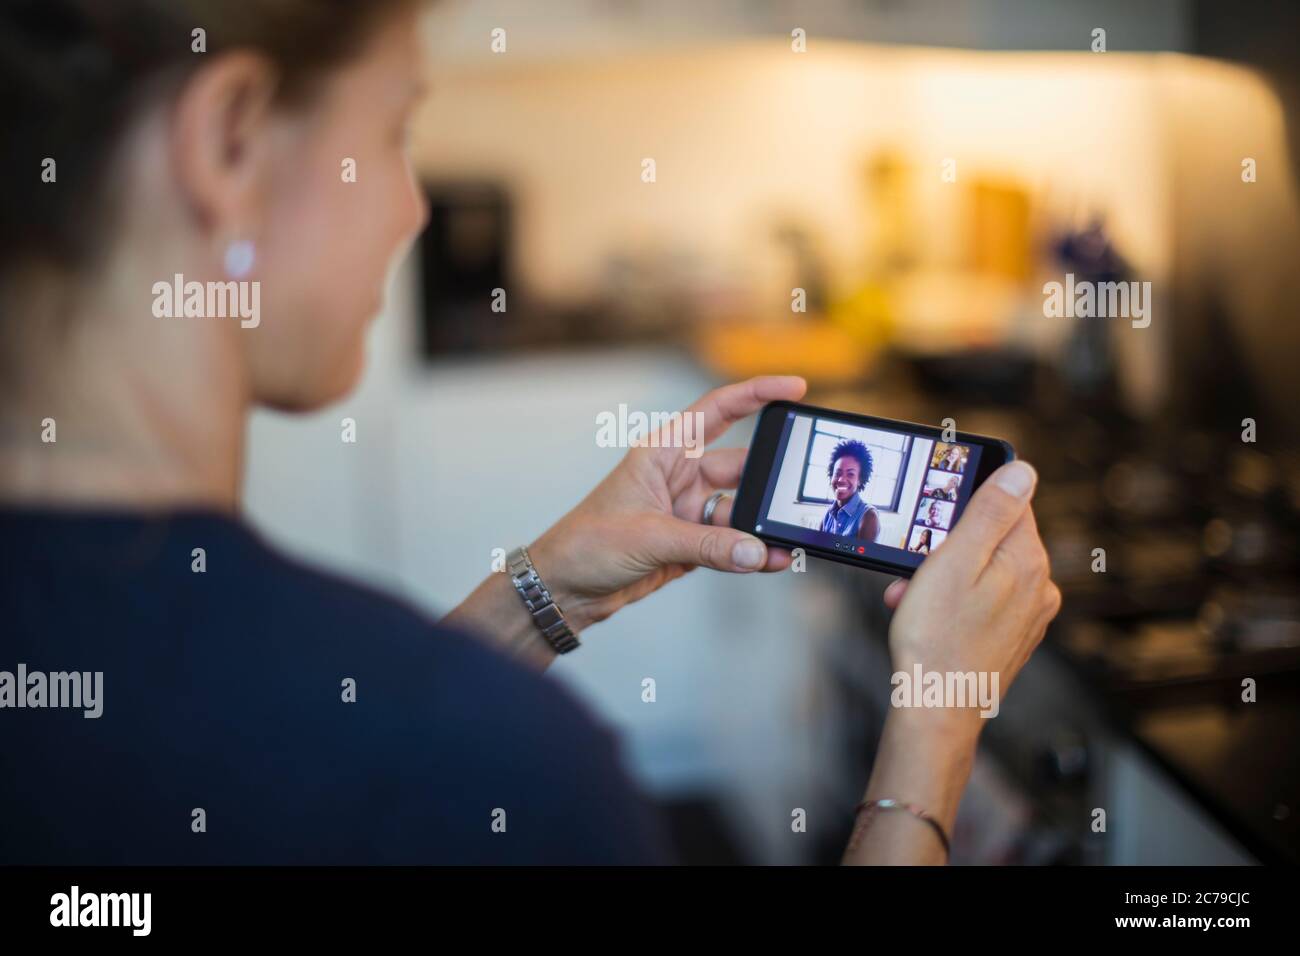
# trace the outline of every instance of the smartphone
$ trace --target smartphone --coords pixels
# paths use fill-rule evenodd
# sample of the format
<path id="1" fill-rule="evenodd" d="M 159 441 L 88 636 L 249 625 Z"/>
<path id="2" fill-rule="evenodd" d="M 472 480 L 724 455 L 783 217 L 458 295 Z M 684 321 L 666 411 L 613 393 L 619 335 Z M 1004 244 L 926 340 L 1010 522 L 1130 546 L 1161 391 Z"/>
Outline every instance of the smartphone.
<path id="1" fill-rule="evenodd" d="M 807 554 L 909 578 L 929 553 L 941 547 L 977 487 L 996 469 L 1016 456 L 1011 444 L 996 438 L 961 432 L 945 434 L 943 429 L 784 401 L 767 404 L 760 413 L 732 511 L 731 525 L 778 547 L 804 549 Z"/>

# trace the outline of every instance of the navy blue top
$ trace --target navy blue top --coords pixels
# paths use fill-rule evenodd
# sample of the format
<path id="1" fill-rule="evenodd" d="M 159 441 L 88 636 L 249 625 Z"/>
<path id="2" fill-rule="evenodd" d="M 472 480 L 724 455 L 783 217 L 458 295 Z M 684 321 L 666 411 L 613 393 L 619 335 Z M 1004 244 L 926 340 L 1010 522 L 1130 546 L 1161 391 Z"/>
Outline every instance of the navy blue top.
<path id="1" fill-rule="evenodd" d="M 238 521 L 205 511 L 156 516 L 0 509 L 0 864 L 229 864 L 666 863 L 663 825 L 636 793 L 619 764 L 613 736 L 559 686 L 470 637 L 441 629 L 397 600 L 282 558 Z M 74 707 L 53 708 L 51 673 L 103 673 L 97 719 Z M 14 706 L 19 665 L 25 666 L 28 701 L 46 707 Z M 206 571 L 192 571 L 195 548 L 205 549 Z M 343 702 L 348 679 L 355 681 L 355 703 Z M 200 807 L 207 832 L 194 832 Z"/>

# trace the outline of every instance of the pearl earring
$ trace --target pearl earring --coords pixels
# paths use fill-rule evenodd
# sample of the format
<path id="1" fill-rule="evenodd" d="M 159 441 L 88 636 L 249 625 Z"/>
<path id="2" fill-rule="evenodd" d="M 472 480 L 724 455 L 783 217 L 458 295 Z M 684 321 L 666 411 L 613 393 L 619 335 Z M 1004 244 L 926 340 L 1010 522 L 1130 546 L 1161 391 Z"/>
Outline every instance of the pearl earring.
<path id="1" fill-rule="evenodd" d="M 237 239 L 230 242 L 225 250 L 224 261 L 225 271 L 230 278 L 239 280 L 251 273 L 255 262 L 255 246 L 251 240 L 243 239 Z"/>

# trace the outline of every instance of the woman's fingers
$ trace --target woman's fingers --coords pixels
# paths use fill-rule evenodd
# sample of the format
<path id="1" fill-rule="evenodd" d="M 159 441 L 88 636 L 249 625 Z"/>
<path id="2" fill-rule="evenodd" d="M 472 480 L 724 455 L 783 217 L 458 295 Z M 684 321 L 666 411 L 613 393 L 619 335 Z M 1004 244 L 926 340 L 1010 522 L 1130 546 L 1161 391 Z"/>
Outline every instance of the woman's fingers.
<path id="1" fill-rule="evenodd" d="M 792 562 L 792 556 L 790 550 L 769 545 L 767 549 L 768 559 L 763 571 L 768 572 L 783 571 L 789 568 Z"/>
<path id="2" fill-rule="evenodd" d="M 715 489 L 734 489 L 738 487 L 748 452 L 747 448 L 720 448 L 705 453 L 700 460 L 700 474 L 711 493 Z"/>
<path id="3" fill-rule="evenodd" d="M 700 459 L 699 474 L 686 491 L 675 497 L 673 505 L 674 514 L 685 520 L 701 521 L 709 497 L 716 491 L 728 491 L 726 495 L 718 499 L 710 523 L 711 525 L 725 527 L 730 525 L 733 497 L 730 491 L 738 486 L 748 450 L 743 448 L 724 448 L 705 453 Z"/>
<path id="4" fill-rule="evenodd" d="M 745 470 L 745 459 L 748 449 L 719 449 L 706 454 L 701 461 L 701 474 L 708 488 L 733 488 L 740 483 L 740 473 Z M 731 528 L 731 511 L 737 500 L 729 494 L 724 494 L 715 507 L 709 523 L 719 528 Z M 790 566 L 790 552 L 788 548 L 777 548 L 767 545 L 767 564 L 763 565 L 762 571 L 783 571 Z"/>
<path id="5" fill-rule="evenodd" d="M 999 544 L 991 557 L 990 566 L 1000 566 L 1008 572 L 1010 577 L 1023 587 L 1036 586 L 1048 580 L 1050 576 L 1050 567 L 1045 547 L 1039 534 L 1032 509 L 1027 509 Z"/>
<path id="6" fill-rule="evenodd" d="M 735 488 L 739 485 L 748 452 L 747 448 L 725 448 L 707 452 L 701 460 L 701 475 L 706 485 L 711 489 L 726 489 Z M 768 572 L 785 570 L 790 567 L 792 558 L 790 550 L 768 545 L 767 550 L 767 563 L 761 570 Z M 711 518 L 711 525 L 729 528 L 734 501 L 733 494 L 726 494 L 719 499 Z"/>
<path id="7" fill-rule="evenodd" d="M 710 524 L 716 527 L 729 527 L 734 500 L 729 493 L 719 499 L 711 517 Z"/>
<path id="8" fill-rule="evenodd" d="M 647 521 L 644 531 L 643 544 L 649 549 L 651 558 L 658 565 L 697 565 L 730 572 L 751 572 L 765 568 L 768 563 L 768 551 L 764 543 L 754 536 L 729 528 L 702 524 L 668 516 L 656 516 Z"/>
<path id="9" fill-rule="evenodd" d="M 1027 510 L 1037 479 L 1035 470 L 1024 461 L 1014 461 L 999 468 L 977 490 L 943 545 L 929 560 L 944 565 L 960 564 L 965 570 L 968 581 L 978 577 L 993 555 Z"/>
<path id="10" fill-rule="evenodd" d="M 730 490 L 738 486 L 746 453 L 745 449 L 728 448 L 708 452 L 700 459 L 699 472 L 691 479 L 685 490 L 673 495 L 672 509 L 675 515 L 683 520 L 701 522 L 709 498 L 717 491 L 727 491 L 725 495 L 719 498 L 709 524 L 716 526 L 729 526 L 731 515 L 733 496 Z"/>
<path id="11" fill-rule="evenodd" d="M 715 389 L 702 397 L 686 410 L 687 415 L 703 414 L 703 444 L 707 445 L 721 436 L 732 424 L 752 414 L 769 402 L 780 400 L 797 400 L 803 396 L 807 387 L 805 380 L 796 376 L 761 376 Z"/>
<path id="12" fill-rule="evenodd" d="M 768 572 L 785 570 L 790 567 L 792 558 L 790 550 L 783 548 L 766 545 L 767 559 L 766 563 L 760 570 Z M 720 498 L 714 510 L 711 520 L 711 525 L 717 527 L 730 527 L 730 522 L 733 503 L 732 495 L 727 495 Z"/>
<path id="13" fill-rule="evenodd" d="M 896 579 L 887 586 L 883 596 L 883 602 L 890 610 L 896 610 L 904 595 L 907 589 L 908 581 L 900 578 Z"/>

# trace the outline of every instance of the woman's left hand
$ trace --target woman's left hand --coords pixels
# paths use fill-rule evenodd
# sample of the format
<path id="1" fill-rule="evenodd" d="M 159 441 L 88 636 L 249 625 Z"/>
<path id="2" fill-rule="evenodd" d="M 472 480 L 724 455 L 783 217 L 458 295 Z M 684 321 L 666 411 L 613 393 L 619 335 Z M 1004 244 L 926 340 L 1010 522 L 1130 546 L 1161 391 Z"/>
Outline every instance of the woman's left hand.
<path id="1" fill-rule="evenodd" d="M 754 413 L 771 400 L 800 400 L 807 388 L 802 378 L 771 376 L 724 386 L 701 397 L 685 414 L 701 413 L 702 434 L 693 448 L 639 446 L 631 448 L 617 467 L 580 503 L 528 548 L 533 562 L 575 631 L 608 617 L 618 609 L 645 596 L 699 565 L 730 572 L 779 571 L 790 566 L 789 551 L 767 548 L 759 539 L 729 527 L 731 497 L 720 499 L 708 526 L 701 523 L 706 501 L 713 492 L 738 486 L 747 451 L 744 447 L 697 452 L 720 436 L 734 423 Z"/>

